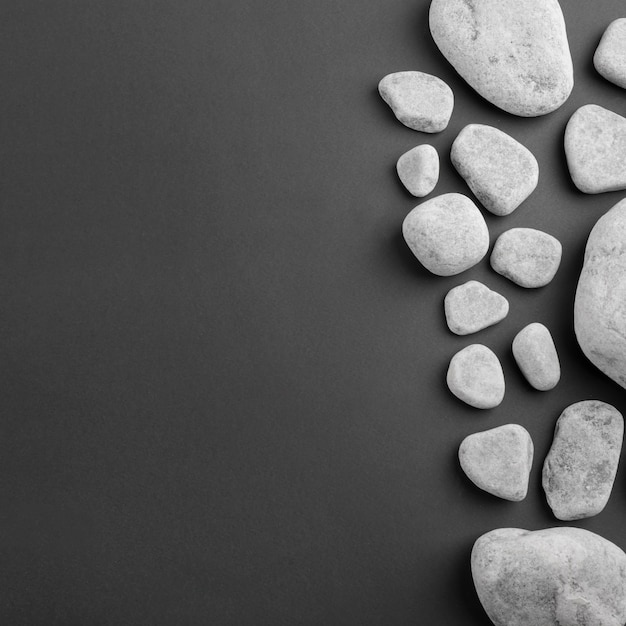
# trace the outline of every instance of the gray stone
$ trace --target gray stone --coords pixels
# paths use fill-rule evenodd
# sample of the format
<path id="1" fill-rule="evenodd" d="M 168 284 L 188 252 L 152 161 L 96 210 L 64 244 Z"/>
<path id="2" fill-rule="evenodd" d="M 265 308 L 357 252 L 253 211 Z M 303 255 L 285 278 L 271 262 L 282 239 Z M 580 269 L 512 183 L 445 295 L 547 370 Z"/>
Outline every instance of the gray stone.
<path id="1" fill-rule="evenodd" d="M 591 104 L 581 107 L 572 115 L 566 127 L 564 143 L 567 162 L 571 177 L 577 188 L 584 193 L 593 194 L 626 189 L 626 118 L 597 105 Z"/>
<path id="2" fill-rule="evenodd" d="M 505 297 L 490 289 L 481 282 L 471 280 L 450 290 L 444 300 L 444 308 L 447 324 L 450 330 L 457 335 L 464 335 L 471 334 L 497 323 L 507 316 L 509 309 L 509 303 Z"/>
<path id="3" fill-rule="evenodd" d="M 447 383 L 450 390 L 456 397 L 473 407 L 483 409 L 489 409 L 497 406 L 502 402 L 505 391 L 505 381 L 501 365 L 496 355 L 486 346 L 479 344 L 473 344 L 461 350 L 452 357 L 447 374 Z"/>
<path id="4" fill-rule="evenodd" d="M 577 402 L 566 408 L 557 421 L 553 443 L 543 465 L 542 482 L 548 503 L 556 517 L 561 520 L 575 520 L 593 516 L 601 512 L 608 502 L 617 470 L 622 443 L 624 427 L 622 415 L 611 405 L 595 400 Z"/>
<path id="5" fill-rule="evenodd" d="M 432 0 L 429 19 L 432 36 L 439 49 L 456 70 L 480 95 L 507 112 L 526 117 L 544 115 L 560 107 L 570 95 L 573 87 L 573 71 L 563 15 L 558 0 L 520 0 L 505 2 L 501 0 Z"/>
<path id="6" fill-rule="evenodd" d="M 397 119 L 411 129 L 429 133 L 442 132 L 447 126 L 453 110 L 454 102 L 453 92 L 447 84 L 436 76 L 416 71 L 404 71 L 390 74 L 384 77 L 378 85 L 379 92 L 384 101 L 389 105 Z"/>
<path id="7" fill-rule="evenodd" d="M 518 424 L 509 424 L 481 432 L 472 434 L 465 438 L 459 448 L 459 461 L 464 472 L 476 486 L 495 496 L 512 501 L 521 501 L 526 497 L 533 456 L 533 444 L 529 432 Z"/>
<path id="8" fill-rule="evenodd" d="M 439 174 L 439 157 L 436 149 L 432 146 L 428 144 L 424 144 L 415 147 L 402 155 L 398 160 L 396 168 L 399 178 L 408 191 L 414 196 L 419 197 L 423 197 L 432 192 L 438 182 Z"/>
<path id="9" fill-rule="evenodd" d="M 496 241 L 490 259 L 491 266 L 495 271 L 521 286 L 527 288 L 537 288 L 547 285 L 553 278 L 557 271 L 561 261 L 562 247 L 558 240 L 545 232 L 529 228 L 513 228 L 501 234 Z"/>
<path id="10" fill-rule="evenodd" d="M 448 193 L 431 199 L 415 207 L 406 217 L 403 223 L 403 234 L 407 244 L 419 261 L 432 273 L 442 276 L 456 275 L 477 264 L 487 253 L 489 245 L 489 236 L 487 226 L 481 212 L 469 198 L 457 193 Z"/>
<path id="11" fill-rule="evenodd" d="M 577 288 L 574 306 L 574 327 L 577 339 L 583 352 L 592 363 L 621 386 L 626 388 L 626 199 L 620 202 L 598 220 L 591 232 L 586 247 L 583 266 Z"/>
<path id="12" fill-rule="evenodd" d="M 539 323 L 531 323 L 522 329 L 515 337 L 512 344 L 512 351 L 515 359 L 521 371 L 531 386 L 540 391 L 546 391 L 554 388 L 559 382 L 561 373 L 559 360 L 554 342 L 550 332 L 547 327 Z"/>
<path id="13" fill-rule="evenodd" d="M 594 55 L 593 61 L 595 67 L 599 74 L 609 81 L 623 88 L 626 88 L 626 18 L 620 18 L 613 21 L 607 28 Z"/>
<path id="14" fill-rule="evenodd" d="M 505 133 L 493 127 L 479 124 L 470 124 L 461 131 L 453 143 L 451 151 L 451 160 L 455 168 L 464 179 L 474 194 L 485 208 L 495 215 L 503 216 L 512 213 L 537 187 L 539 170 L 537 160 L 527 148 Z"/>
<path id="15" fill-rule="evenodd" d="M 496 626 L 622 626 L 626 621 L 626 554 L 615 544 L 592 532 L 574 527 L 557 527 L 533 532 L 515 528 L 496 529 L 481 536 L 474 544 L 471 556 L 471 570 L 477 594 L 488 616 Z"/>

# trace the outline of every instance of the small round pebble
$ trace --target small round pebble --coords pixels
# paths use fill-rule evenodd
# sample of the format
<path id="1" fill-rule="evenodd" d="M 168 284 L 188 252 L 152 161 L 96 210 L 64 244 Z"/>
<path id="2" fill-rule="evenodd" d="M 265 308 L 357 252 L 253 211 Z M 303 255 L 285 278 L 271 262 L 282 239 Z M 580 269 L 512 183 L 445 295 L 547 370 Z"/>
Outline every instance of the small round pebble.
<path id="1" fill-rule="evenodd" d="M 436 149 L 432 146 L 428 144 L 423 144 L 415 147 L 402 155 L 398 160 L 396 168 L 399 178 L 408 191 L 415 197 L 423 197 L 432 192 L 438 182 L 439 174 L 439 157 Z"/>
<path id="2" fill-rule="evenodd" d="M 613 21 L 607 28 L 594 55 L 593 61 L 595 67 L 599 74 L 609 81 L 623 88 L 626 88 L 626 18 L 620 18 Z"/>
<path id="3" fill-rule="evenodd" d="M 458 274 L 477 264 L 487 253 L 489 245 L 489 235 L 486 223 L 480 211 L 468 197 L 457 193 L 449 193 L 427 200 L 413 209 L 405 218 L 402 229 L 406 243 L 417 258 L 429 271 L 437 275 L 446 276 Z"/>
<path id="4" fill-rule="evenodd" d="M 473 407 L 481 409 L 489 409 L 497 406 L 503 401 L 505 390 L 505 382 L 502 367 L 496 355 L 486 346 L 479 344 L 473 344 L 461 350 L 452 357 L 447 374 L 447 383 L 450 390 L 456 397 Z"/>
<path id="5" fill-rule="evenodd" d="M 536 288 L 544 286 L 551 282 L 559 267 L 562 253 L 562 246 L 556 238 L 544 232 L 529 228 L 513 228 L 503 233 L 498 237 L 491 255 L 490 262 L 494 270 L 519 285 L 526 288 Z"/>
<path id="6" fill-rule="evenodd" d="M 495 324 L 505 318 L 509 310 L 509 302 L 504 296 L 490 289 L 479 281 L 471 280 L 450 290 L 444 300 L 444 308 L 447 324 L 450 330 L 457 335 L 465 335 L 473 333 Z"/>
<path id="7" fill-rule="evenodd" d="M 559 360 L 554 342 L 550 332 L 547 327 L 539 323 L 531 323 L 522 329 L 515 337 L 512 344 L 512 351 L 515 359 L 521 371 L 531 386 L 540 391 L 552 390 L 559 382 L 561 373 Z"/>
<path id="8" fill-rule="evenodd" d="M 453 111 L 454 103 L 453 92 L 445 82 L 437 77 L 429 74 L 417 71 L 404 71 L 390 74 L 384 77 L 378 85 L 379 92 L 384 101 L 389 105 L 397 119 L 406 126 L 414 130 L 430 133 L 442 132 L 447 126 Z"/>

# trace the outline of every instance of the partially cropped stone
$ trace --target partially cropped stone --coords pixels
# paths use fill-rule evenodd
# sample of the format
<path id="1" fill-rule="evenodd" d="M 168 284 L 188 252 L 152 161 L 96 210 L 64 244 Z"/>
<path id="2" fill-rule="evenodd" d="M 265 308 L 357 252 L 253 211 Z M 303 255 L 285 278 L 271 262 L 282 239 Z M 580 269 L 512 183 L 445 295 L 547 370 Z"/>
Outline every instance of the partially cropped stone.
<path id="1" fill-rule="evenodd" d="M 547 285 L 554 277 L 560 264 L 562 252 L 562 246 L 556 238 L 544 232 L 529 228 L 513 228 L 501 234 L 496 241 L 490 259 L 491 266 L 497 272 L 523 287 L 528 288 L 537 288 Z"/>
<path id="2" fill-rule="evenodd" d="M 581 107 L 572 115 L 566 127 L 564 143 L 568 166 L 572 180 L 580 191 L 590 194 L 626 189 L 626 118 L 598 105 L 590 104 Z"/>
<path id="3" fill-rule="evenodd" d="M 487 226 L 481 212 L 469 198 L 457 193 L 448 193 L 428 200 L 414 208 L 406 217 L 403 223 L 403 233 L 406 243 L 417 258 L 430 272 L 442 276 L 449 276 L 463 272 L 478 263 L 487 253 L 489 245 L 489 236 Z"/>
<path id="4" fill-rule="evenodd" d="M 559 383 L 561 371 L 557 351 L 551 334 L 547 327 L 539 323 L 531 323 L 522 329 L 513 340 L 512 351 L 515 359 L 521 371 L 531 386 L 540 391 L 546 391 L 554 388 Z"/>
<path id="5" fill-rule="evenodd" d="M 451 360 L 447 374 L 447 383 L 450 390 L 456 397 L 473 407 L 483 409 L 489 409 L 497 406 L 503 401 L 505 390 L 505 381 L 501 365 L 496 355 L 486 346 L 479 344 L 473 344 L 456 353 Z"/>
<path id="6" fill-rule="evenodd" d="M 539 170 L 537 160 L 527 148 L 505 133 L 493 127 L 479 124 L 469 124 L 459 134 L 451 147 L 451 160 L 454 166 L 483 206 L 493 214 L 501 216 L 511 214 L 537 187 Z"/>
<path id="7" fill-rule="evenodd" d="M 617 470 L 623 438 L 624 424 L 622 415 L 612 406 L 603 402 L 593 400 L 578 402 L 565 409 L 557 422 L 552 446 L 544 462 L 542 481 L 548 502 L 555 516 L 561 520 L 575 520 L 594 516 L 603 510 L 609 499 Z"/>
<path id="8" fill-rule="evenodd" d="M 557 527 L 533 532 L 515 528 L 501 528 L 486 533 L 475 542 L 471 556 L 471 570 L 477 594 L 489 618 L 496 626 L 623 626 L 626 621 L 626 554 L 615 544 L 592 532 L 574 527 Z"/>
<path id="9" fill-rule="evenodd" d="M 477 281 L 471 280 L 450 290 L 444 300 L 444 308 L 447 324 L 450 330 L 457 335 L 465 335 L 473 333 L 495 324 L 505 318 L 509 310 L 508 300 L 503 296 Z"/>
<path id="10" fill-rule="evenodd" d="M 459 448 L 459 461 L 464 472 L 475 485 L 493 495 L 510 501 L 522 501 L 527 495 L 529 478 L 533 457 L 533 444 L 530 435 L 526 429 L 516 424 L 509 424 L 482 432 L 471 434 L 463 440 Z"/>
<path id="11" fill-rule="evenodd" d="M 626 88 L 626 18 L 620 18 L 613 21 L 607 28 L 594 55 L 593 61 L 595 67 L 599 74 L 609 81 L 623 88 Z"/>
<path id="12" fill-rule="evenodd" d="M 453 92 L 445 82 L 437 77 L 429 74 L 417 71 L 403 71 L 387 75 L 380 82 L 378 86 L 379 93 L 385 102 L 389 105 L 397 119 L 406 126 L 414 130 L 430 133 L 442 132 L 447 126 L 453 110 L 454 104 Z"/>
<path id="13" fill-rule="evenodd" d="M 439 174 L 439 157 L 436 149 L 432 146 L 428 144 L 424 144 L 415 147 L 402 155 L 398 160 L 396 168 L 399 178 L 408 191 L 414 196 L 419 197 L 423 197 L 432 192 L 438 182 Z"/>

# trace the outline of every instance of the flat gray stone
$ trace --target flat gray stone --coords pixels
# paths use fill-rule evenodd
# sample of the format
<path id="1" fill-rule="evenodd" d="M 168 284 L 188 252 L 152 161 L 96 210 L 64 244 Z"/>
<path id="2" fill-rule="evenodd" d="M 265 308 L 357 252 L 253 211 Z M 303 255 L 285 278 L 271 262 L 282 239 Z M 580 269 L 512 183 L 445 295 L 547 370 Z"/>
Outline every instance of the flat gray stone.
<path id="1" fill-rule="evenodd" d="M 479 344 L 473 344 L 461 350 L 452 357 L 447 374 L 447 383 L 450 390 L 456 397 L 473 407 L 483 409 L 489 409 L 497 406 L 503 401 L 505 390 L 505 381 L 501 365 L 496 355 L 486 346 Z"/>
<path id="2" fill-rule="evenodd" d="M 609 81 L 623 88 L 626 88 L 626 18 L 620 18 L 613 21 L 607 28 L 594 55 L 593 61 L 595 67 L 599 74 Z"/>
<path id="3" fill-rule="evenodd" d="M 590 104 L 581 107 L 572 115 L 566 127 L 564 143 L 567 162 L 572 181 L 580 191 L 590 194 L 626 189 L 626 118 L 597 105 Z"/>
<path id="4" fill-rule="evenodd" d="M 591 232 L 586 247 L 583 266 L 577 288 L 574 305 L 574 327 L 576 336 L 582 350 L 589 360 L 604 373 L 620 385 L 626 389 L 626 200 L 622 200 L 597 221 Z"/>
<path id="5" fill-rule="evenodd" d="M 416 257 L 428 270 L 437 275 L 448 276 L 463 272 L 478 263 L 487 253 L 489 245 L 489 236 L 487 226 L 481 212 L 469 198 L 457 193 L 448 193 L 428 200 L 414 208 L 406 217 L 403 223 L 403 234 L 407 244 Z"/>
<path id="6" fill-rule="evenodd" d="M 436 76 L 416 71 L 404 71 L 390 74 L 384 77 L 378 85 L 379 92 L 384 101 L 389 105 L 397 119 L 406 126 L 414 130 L 430 133 L 442 132 L 447 126 L 453 110 L 454 104 L 453 92 L 447 84 Z"/>
<path id="7" fill-rule="evenodd" d="M 537 160 L 527 148 L 505 133 L 493 127 L 479 124 L 470 124 L 461 131 L 453 143 L 451 150 L 451 160 L 458 173 L 463 177 L 473 193 L 485 208 L 495 215 L 502 216 L 511 214 L 537 187 L 539 171 Z"/>
<path id="8" fill-rule="evenodd" d="M 496 241 L 490 259 L 491 266 L 495 271 L 521 286 L 527 288 L 536 288 L 544 286 L 551 282 L 559 267 L 562 253 L 562 246 L 556 238 L 544 232 L 529 228 L 513 228 L 502 233 Z"/>
<path id="9" fill-rule="evenodd" d="M 531 386 L 540 391 L 552 390 L 559 382 L 561 373 L 557 351 L 551 334 L 547 327 L 539 323 L 531 323 L 522 329 L 515 337 L 512 344 L 512 352 L 519 368 Z"/>
<path id="10" fill-rule="evenodd" d="M 615 544 L 592 532 L 575 527 L 557 527 L 533 532 L 515 528 L 496 529 L 481 536 L 474 544 L 471 556 L 471 570 L 477 594 L 489 618 L 496 626 L 623 626 L 626 621 L 626 554 Z"/>
<path id="11" fill-rule="evenodd" d="M 504 296 L 490 289 L 481 282 L 471 280 L 450 290 L 444 300 L 444 308 L 447 325 L 452 332 L 458 335 L 464 335 L 471 334 L 497 323 L 507 316 L 509 309 L 509 302 Z"/>
<path id="12" fill-rule="evenodd" d="M 573 87 L 573 69 L 562 11 L 557 0 L 517 0 L 513 2 L 498 0 L 432 0 L 429 17 L 431 34 L 441 52 L 461 76 L 481 95 L 493 104 L 510 113 L 525 117 L 544 115 L 560 107 L 570 95 Z"/>
<path id="13" fill-rule="evenodd" d="M 399 178 L 408 191 L 414 196 L 419 197 L 423 197 L 432 192 L 438 182 L 439 174 L 439 157 L 436 149 L 432 146 L 428 144 L 424 144 L 415 147 L 402 155 L 398 160 L 396 168 Z"/>
<path id="14" fill-rule="evenodd" d="M 533 444 L 530 435 L 526 429 L 516 424 L 509 424 L 481 432 L 472 434 L 465 438 L 459 448 L 459 461 L 464 472 L 476 486 L 493 495 L 511 501 L 521 501 L 526 497 L 533 456 Z"/>
<path id="15" fill-rule="evenodd" d="M 592 400 L 579 402 L 566 408 L 557 421 L 553 443 L 543 465 L 542 481 L 548 503 L 556 517 L 561 520 L 575 520 L 593 516 L 601 512 L 608 502 L 617 470 L 623 438 L 624 424 L 622 415 L 612 406 L 603 402 Z"/>

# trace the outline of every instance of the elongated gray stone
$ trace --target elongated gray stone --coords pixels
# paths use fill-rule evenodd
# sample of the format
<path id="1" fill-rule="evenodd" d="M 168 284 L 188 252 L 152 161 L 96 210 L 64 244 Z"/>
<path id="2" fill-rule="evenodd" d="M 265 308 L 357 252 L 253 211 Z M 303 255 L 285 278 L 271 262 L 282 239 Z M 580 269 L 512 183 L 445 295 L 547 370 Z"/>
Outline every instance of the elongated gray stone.
<path id="1" fill-rule="evenodd" d="M 560 107 L 570 95 L 573 87 L 573 69 L 562 11 L 557 0 L 432 0 L 429 17 L 431 34 L 439 49 L 456 70 L 480 95 L 507 112 L 526 117 L 544 115 Z"/>
<path id="2" fill-rule="evenodd" d="M 444 308 L 447 324 L 450 330 L 457 335 L 465 335 L 473 333 L 495 324 L 505 318 L 509 310 L 509 303 L 505 297 L 477 281 L 471 280 L 450 290 L 444 300 Z"/>
<path id="3" fill-rule="evenodd" d="M 523 287 L 528 288 L 537 288 L 547 285 L 554 277 L 560 264 L 562 252 L 562 246 L 556 238 L 544 232 L 529 228 L 513 228 L 502 233 L 496 241 L 490 259 L 491 266 L 497 272 Z"/>
<path id="4" fill-rule="evenodd" d="M 622 415 L 612 406 L 603 402 L 592 400 L 579 402 L 566 408 L 557 421 L 553 443 L 544 463 L 542 481 L 548 502 L 555 516 L 561 520 L 575 520 L 593 516 L 601 512 L 607 504 L 616 475 L 623 438 L 624 424 Z"/>
<path id="5" fill-rule="evenodd" d="M 390 74 L 386 76 L 379 82 L 378 89 L 383 100 L 389 105 L 397 119 L 406 126 L 414 130 L 430 133 L 442 132 L 447 126 L 453 110 L 454 104 L 453 92 L 447 84 L 436 76 L 416 71 L 404 71 Z"/>
<path id="6" fill-rule="evenodd" d="M 526 429 L 516 424 L 508 424 L 482 432 L 471 434 L 463 440 L 459 448 L 459 461 L 464 472 L 476 486 L 498 497 L 513 501 L 521 501 L 526 497 L 533 456 L 533 444 L 530 435 Z"/>
<path id="7" fill-rule="evenodd" d="M 447 383 L 450 390 L 456 397 L 473 407 L 483 409 L 494 408 L 502 402 L 505 391 L 505 381 L 501 365 L 496 355 L 486 346 L 479 344 L 473 344 L 456 353 L 452 358 L 447 373 Z"/>
<path id="8" fill-rule="evenodd" d="M 593 58 L 594 65 L 599 74 L 609 81 L 623 88 L 626 88 L 626 18 L 620 18 L 615 20 L 609 25 L 605 31 Z"/>
<path id="9" fill-rule="evenodd" d="M 403 223 L 403 233 L 406 243 L 419 261 L 432 273 L 442 276 L 455 275 L 468 269 L 480 261 L 488 251 L 489 237 L 487 226 L 481 212 L 468 197 L 456 193 L 449 193 L 427 200 L 413 209 L 406 217 Z"/>
<path id="10" fill-rule="evenodd" d="M 512 344 L 512 351 L 515 359 L 521 371 L 531 386 L 540 391 L 546 391 L 554 388 L 559 383 L 561 371 L 557 351 L 551 334 L 547 327 L 539 323 L 531 323 L 522 329 L 515 337 Z"/>
<path id="11" fill-rule="evenodd" d="M 495 215 L 503 216 L 512 213 L 537 187 L 539 171 L 537 160 L 527 148 L 505 133 L 493 127 L 479 124 L 469 124 L 459 134 L 451 147 L 451 160 L 455 168 L 464 179 L 474 194 L 485 208 Z"/>
<path id="12" fill-rule="evenodd" d="M 592 532 L 575 527 L 557 527 L 533 532 L 515 528 L 496 529 L 481 536 L 474 544 L 471 556 L 471 570 L 477 594 L 488 616 L 496 626 L 623 626 L 626 621 L 626 554 L 615 544 Z"/>
<path id="13" fill-rule="evenodd" d="M 423 197 L 432 192 L 438 182 L 439 174 L 439 157 L 436 149 L 432 146 L 428 144 L 424 144 L 415 147 L 405 153 L 398 159 L 396 167 L 399 178 L 408 191 L 414 196 L 419 197 Z"/>

